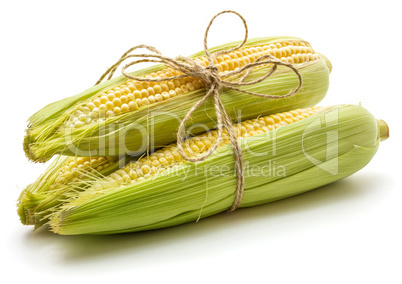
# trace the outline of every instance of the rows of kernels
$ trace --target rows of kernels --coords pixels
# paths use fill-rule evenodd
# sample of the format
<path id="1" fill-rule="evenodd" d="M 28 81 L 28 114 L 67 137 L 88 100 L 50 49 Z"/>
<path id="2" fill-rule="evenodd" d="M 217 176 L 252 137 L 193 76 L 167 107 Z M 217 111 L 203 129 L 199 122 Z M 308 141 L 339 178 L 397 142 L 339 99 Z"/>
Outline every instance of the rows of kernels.
<path id="1" fill-rule="evenodd" d="M 228 54 L 218 56 L 214 62 L 220 72 L 225 72 L 234 70 L 247 64 L 255 62 L 261 56 L 269 54 L 279 59 L 284 62 L 293 63 L 302 63 L 319 59 L 319 55 L 315 53 L 311 46 L 305 42 L 282 42 L 280 43 L 271 43 L 271 44 L 253 47 L 242 48 L 234 52 Z M 198 62 L 204 66 L 208 66 L 209 63 L 206 57 L 199 57 Z"/>
<path id="2" fill-rule="evenodd" d="M 65 164 L 59 171 L 55 180 L 55 182 L 51 187 L 55 187 L 60 184 L 65 184 L 73 180 L 83 178 L 83 173 L 93 173 L 96 171 L 100 172 L 101 171 L 109 166 L 113 163 L 117 161 L 117 157 L 97 157 L 93 158 L 89 157 L 72 157 L 67 160 Z"/>
<path id="3" fill-rule="evenodd" d="M 100 182 L 94 188 L 104 189 L 116 186 L 116 184 L 125 184 L 137 182 L 154 174 L 159 173 L 173 166 L 181 164 L 184 160 L 178 150 L 176 144 L 172 144 L 149 155 L 127 165 L 122 169 L 114 173 Z M 312 107 L 305 109 L 298 109 L 287 112 L 279 113 L 244 121 L 234 125 L 234 131 L 237 137 L 245 138 L 272 130 L 300 120 L 309 116 L 317 112 L 321 108 L 317 107 Z M 194 156 L 201 155 L 207 151 L 218 140 L 218 131 L 215 130 L 210 132 L 188 139 L 183 142 L 183 147 L 184 151 L 187 155 Z M 230 143 L 229 137 L 225 128 L 223 132 L 222 139 L 219 145 L 220 147 Z"/>
<path id="4" fill-rule="evenodd" d="M 95 99 L 80 107 L 69 117 L 64 126 L 66 128 L 78 128 L 82 126 L 103 121 L 104 119 L 135 110 L 142 106 L 156 103 L 203 87 L 203 81 L 190 77 L 177 80 L 166 81 L 159 83 L 149 82 L 137 82 L 129 79 L 126 83 L 101 94 Z M 147 75 L 149 76 L 162 78 L 180 75 L 177 71 L 166 69 Z"/>
<path id="5" fill-rule="evenodd" d="M 186 77 L 181 79 L 158 82 L 141 82 L 130 80 L 123 84 L 99 95 L 98 97 L 85 105 L 78 108 L 70 117 L 63 127 L 67 128 L 78 128 L 82 126 L 100 122 L 107 118 L 138 109 L 142 106 L 156 103 L 202 88 L 204 85 L 201 80 L 190 77 Z M 226 72 L 231 71 L 250 63 L 255 62 L 258 57 L 269 54 L 279 59 L 284 62 L 293 63 L 302 63 L 314 60 L 319 59 L 319 55 L 315 53 L 309 44 L 305 42 L 283 42 L 279 43 L 243 48 L 231 53 L 218 56 L 214 62 L 220 72 Z M 144 78 L 163 78 L 181 75 L 181 73 L 170 68 L 149 74 Z M 203 66 L 209 65 L 208 60 L 204 57 L 200 57 L 195 60 Z"/>

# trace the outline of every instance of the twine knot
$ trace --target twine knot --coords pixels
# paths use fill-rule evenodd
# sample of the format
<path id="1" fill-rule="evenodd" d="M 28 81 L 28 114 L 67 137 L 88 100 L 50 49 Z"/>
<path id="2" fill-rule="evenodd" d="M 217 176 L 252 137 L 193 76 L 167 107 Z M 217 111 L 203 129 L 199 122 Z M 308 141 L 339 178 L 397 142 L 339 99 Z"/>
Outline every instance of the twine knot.
<path id="1" fill-rule="evenodd" d="M 199 79 L 203 81 L 206 86 L 209 87 L 215 84 L 218 86 L 221 86 L 221 82 L 222 80 L 219 73 L 219 69 L 213 64 L 205 67 L 200 64 L 196 61 L 190 58 L 182 56 L 179 56 L 175 58 L 177 61 L 181 61 L 187 64 L 186 69 L 182 70 L 182 72 L 188 76 L 194 77 Z"/>
<path id="2" fill-rule="evenodd" d="M 244 171 L 242 151 L 238 142 L 231 120 L 226 111 L 219 97 L 219 91 L 223 88 L 228 88 L 239 92 L 269 99 L 276 99 L 288 97 L 293 95 L 302 87 L 302 78 L 300 72 L 290 63 L 283 62 L 269 54 L 261 56 L 253 62 L 231 71 L 220 74 L 218 68 L 214 63 L 217 56 L 235 51 L 243 47 L 247 40 L 248 36 L 248 29 L 245 19 L 237 12 L 230 10 L 225 10 L 215 15 L 211 20 L 204 34 L 204 51 L 209 64 L 205 67 L 189 57 L 179 56 L 173 59 L 162 55 L 155 47 L 144 45 L 139 45 L 132 48 L 123 54 L 119 60 L 104 73 L 95 85 L 99 84 L 108 76 L 107 80 L 111 79 L 118 66 L 124 61 L 130 58 L 140 58 L 129 63 L 122 67 L 122 74 L 126 77 L 137 81 L 154 82 L 159 82 L 184 78 L 189 76 L 197 78 L 203 81 L 207 89 L 207 93 L 195 104 L 191 108 L 181 122 L 177 134 L 177 147 L 182 157 L 186 160 L 192 162 L 197 162 L 202 161 L 209 157 L 216 149 L 219 145 L 222 139 L 223 128 L 226 128 L 232 146 L 235 159 L 235 166 L 237 181 L 237 185 L 234 201 L 229 211 L 235 211 L 240 205 L 244 190 Z M 217 125 L 218 137 L 215 143 L 201 156 L 191 157 L 186 154 L 182 145 L 184 138 L 183 132 L 186 124 L 194 111 L 211 96 L 213 97 L 215 110 L 217 119 Z M 232 13 L 238 16 L 242 20 L 245 30 L 245 36 L 242 42 L 236 47 L 225 50 L 218 51 L 211 54 L 208 52 L 207 40 L 209 30 L 214 20 L 220 15 L 225 13 Z M 298 76 L 299 84 L 296 89 L 292 90 L 288 94 L 280 96 L 262 94 L 248 91 L 238 88 L 240 86 L 252 85 L 263 81 L 273 74 L 277 69 L 278 64 L 289 68 Z M 184 74 L 181 75 L 161 78 L 144 78 L 131 76 L 124 71 L 129 67 L 142 62 L 147 62 L 162 63 L 171 68 Z M 254 67 L 265 65 L 273 64 L 266 74 L 252 81 L 244 82 Z M 154 53 L 148 54 L 131 54 L 131 52 L 142 47 Z M 228 81 L 224 78 L 245 73 L 238 81 Z"/>

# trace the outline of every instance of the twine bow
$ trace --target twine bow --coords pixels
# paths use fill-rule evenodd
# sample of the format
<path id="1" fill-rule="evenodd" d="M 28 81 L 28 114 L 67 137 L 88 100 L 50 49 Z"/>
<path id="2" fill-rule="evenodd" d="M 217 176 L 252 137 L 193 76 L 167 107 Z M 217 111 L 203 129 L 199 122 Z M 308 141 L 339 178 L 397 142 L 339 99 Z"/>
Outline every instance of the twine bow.
<path id="1" fill-rule="evenodd" d="M 261 56 L 253 62 L 237 69 L 220 75 L 218 69 L 213 63 L 217 56 L 235 51 L 243 47 L 247 40 L 248 36 L 248 28 L 245 19 L 237 12 L 230 10 L 225 10 L 215 15 L 211 20 L 204 34 L 204 52 L 209 64 L 206 68 L 190 58 L 182 56 L 174 58 L 163 56 L 156 48 L 146 45 L 139 45 L 132 48 L 123 54 L 119 60 L 104 73 L 95 85 L 99 84 L 108 76 L 107 80 L 111 79 L 114 73 L 121 63 L 130 58 L 140 58 L 129 63 L 122 67 L 122 74 L 126 77 L 137 81 L 150 82 L 161 82 L 171 80 L 179 79 L 190 76 L 200 79 L 204 82 L 208 91 L 188 112 L 180 124 L 177 134 L 177 144 L 179 152 L 184 159 L 191 162 L 203 161 L 211 155 L 219 145 L 222 139 L 223 126 L 226 128 L 232 145 L 235 157 L 235 165 L 237 180 L 237 187 L 235 195 L 235 199 L 229 211 L 235 211 L 240 204 L 244 190 L 244 172 L 242 151 L 237 140 L 232 123 L 220 99 L 219 92 L 221 88 L 227 88 L 255 96 L 271 99 L 276 99 L 288 97 L 293 95 L 302 87 L 302 78 L 300 72 L 291 64 L 282 61 L 269 54 Z M 211 96 L 213 97 L 215 110 L 217 119 L 218 137 L 215 143 L 206 153 L 201 156 L 195 157 L 189 157 L 185 152 L 182 145 L 183 140 L 183 131 L 187 122 L 191 116 L 193 112 Z M 207 43 L 208 32 L 214 20 L 220 15 L 226 13 L 232 13 L 238 16 L 242 20 L 245 30 L 244 40 L 236 47 L 225 50 L 209 53 Z M 297 88 L 282 96 L 266 95 L 248 91 L 238 88 L 238 86 L 244 86 L 256 84 L 270 77 L 277 69 L 277 65 L 282 65 L 292 69 L 299 79 L 299 84 Z M 144 78 L 131 76 L 124 71 L 129 67 L 142 62 L 147 62 L 162 63 L 184 74 L 176 76 L 159 78 Z M 254 67 L 265 65 L 273 64 L 266 74 L 255 80 L 247 82 L 244 81 Z M 146 48 L 154 54 L 132 54 L 130 53 L 139 48 Z M 226 81 L 225 78 L 245 72 L 245 75 L 241 77 L 238 81 Z"/>

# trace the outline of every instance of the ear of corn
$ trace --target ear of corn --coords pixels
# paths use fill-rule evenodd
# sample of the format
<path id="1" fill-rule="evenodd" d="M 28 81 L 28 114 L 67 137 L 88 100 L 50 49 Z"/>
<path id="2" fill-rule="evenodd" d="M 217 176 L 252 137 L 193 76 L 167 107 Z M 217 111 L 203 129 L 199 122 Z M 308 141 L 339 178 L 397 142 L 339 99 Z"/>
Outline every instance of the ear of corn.
<path id="1" fill-rule="evenodd" d="M 121 159 L 117 157 L 72 157 L 58 156 L 47 169 L 36 181 L 25 188 L 20 195 L 18 202 L 18 212 L 21 222 L 25 225 L 35 225 L 35 227 L 39 227 L 48 221 L 47 216 L 59 207 L 69 194 L 75 193 L 86 186 L 87 182 L 97 177 L 107 176 L 117 170 L 128 161 L 126 157 Z"/>
<path id="2" fill-rule="evenodd" d="M 30 124 L 24 142 L 24 149 L 29 159 L 38 162 L 44 162 L 55 154 L 87 156 L 112 156 L 126 154 L 134 155 L 143 153 L 147 148 L 152 150 L 175 141 L 178 125 L 188 111 L 206 92 L 202 81 L 191 77 L 158 83 L 137 82 L 121 76 L 93 87 L 78 95 L 50 104 L 32 116 L 29 120 Z M 221 90 L 221 99 L 233 121 L 249 119 L 257 116 L 283 111 L 294 108 L 306 107 L 316 104 L 325 96 L 328 87 L 331 64 L 323 55 L 317 54 L 307 42 L 296 38 L 279 37 L 275 38 L 261 38 L 250 40 L 241 50 L 217 57 L 215 64 L 222 74 L 255 61 L 259 56 L 270 54 L 285 62 L 295 63 L 303 78 L 303 87 L 292 97 L 272 100 L 256 97 L 231 90 Z M 288 68 L 281 66 L 272 76 L 263 82 L 243 88 L 249 91 L 280 96 L 296 88 L 298 84 L 297 76 Z M 209 129 L 214 128 L 216 114 L 211 100 L 193 113 L 192 117 L 187 126 L 201 124 Z M 135 76 L 166 77 L 180 74 L 174 70 L 160 65 L 130 73 Z M 246 80 L 253 80 L 265 74 L 270 66 L 255 68 Z M 208 62 L 201 52 L 192 56 L 200 64 L 206 66 Z M 238 42 L 220 46 L 210 50 L 215 51 L 237 46 Z M 193 135 L 203 133 L 206 128 L 196 127 L 191 129 Z M 148 136 L 153 137 L 149 142 Z M 227 78 L 231 80 L 239 77 Z"/>
<path id="3" fill-rule="evenodd" d="M 234 199 L 236 184 L 233 153 L 226 137 L 215 153 L 202 162 L 194 163 L 183 161 L 177 154 L 177 150 L 174 144 L 130 164 L 105 178 L 96 179 L 90 186 L 71 196 L 71 201 L 64 204 L 50 217 L 50 226 L 53 231 L 60 234 L 103 234 L 129 232 L 162 228 L 193 221 L 227 210 L 231 205 Z M 369 162 L 378 149 L 379 141 L 388 137 L 388 129 L 385 123 L 376 119 L 366 110 L 359 106 L 341 105 L 332 107 L 291 111 L 243 122 L 236 125 L 235 129 L 242 147 L 245 165 L 245 189 L 240 207 L 246 207 L 269 202 L 305 192 L 348 176 L 362 168 Z M 185 150 L 192 155 L 200 155 L 214 142 L 215 132 L 186 140 Z"/>

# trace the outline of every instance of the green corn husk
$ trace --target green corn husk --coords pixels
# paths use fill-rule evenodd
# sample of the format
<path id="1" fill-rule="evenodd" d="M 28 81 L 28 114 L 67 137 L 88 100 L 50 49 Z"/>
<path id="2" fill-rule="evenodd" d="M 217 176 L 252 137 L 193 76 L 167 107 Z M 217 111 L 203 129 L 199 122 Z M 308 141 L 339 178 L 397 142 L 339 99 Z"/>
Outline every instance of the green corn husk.
<path id="1" fill-rule="evenodd" d="M 244 162 L 249 167 L 245 172 L 245 188 L 240 208 L 262 204 L 299 194 L 349 176 L 364 167 L 376 153 L 380 141 L 388 138 L 388 126 L 381 120 L 377 120 L 362 106 L 340 105 L 325 108 L 310 116 L 280 128 L 239 140 L 243 150 Z M 113 186 L 99 191 L 86 189 L 79 194 L 71 197 L 71 201 L 65 204 L 51 216 L 49 224 L 52 231 L 64 235 L 87 234 L 112 234 L 157 229 L 194 221 L 227 210 L 232 204 L 235 198 L 236 180 L 234 173 L 234 159 L 230 144 L 218 147 L 216 152 L 204 161 L 195 163 L 184 162 L 137 182 Z M 216 174 L 221 168 L 226 168 L 221 174 Z M 265 167 L 266 171 L 255 171 Z"/>
<path id="2" fill-rule="evenodd" d="M 205 93 L 205 88 L 196 90 L 156 103 L 143 106 L 136 110 L 115 116 L 96 124 L 91 124 L 78 128 L 62 128 L 63 125 L 77 108 L 96 98 L 99 94 L 127 82 L 127 78 L 121 76 L 93 87 L 79 94 L 48 105 L 29 118 L 29 126 L 24 142 L 24 149 L 28 158 L 36 162 L 45 162 L 55 154 L 85 156 L 141 155 L 147 149 L 152 150 L 174 142 L 179 124 L 189 110 Z M 233 121 L 238 121 L 291 109 L 307 107 L 316 104 L 324 98 L 328 88 L 331 63 L 321 54 L 319 59 L 295 65 L 299 70 L 303 78 L 303 86 L 295 95 L 287 98 L 270 100 L 226 89 L 221 90 L 221 99 L 229 115 Z M 280 96 L 284 95 L 298 86 L 298 77 L 288 68 L 279 66 L 277 71 L 269 78 L 257 84 L 243 88 L 249 91 Z M 216 121 L 215 110 L 211 99 L 195 111 L 186 126 L 203 125 L 191 129 L 192 135 L 197 135 L 215 127 Z M 280 41 L 296 41 L 305 42 L 300 39 L 289 37 L 267 37 L 249 40 L 245 46 L 254 46 L 273 43 Z M 143 76 L 164 69 L 162 64 L 131 73 L 134 76 Z M 261 67 L 253 70 L 246 81 L 251 81 L 265 74 L 268 67 Z M 235 42 L 209 49 L 213 52 L 237 46 L 240 42 Z M 195 58 L 205 54 L 200 52 L 190 57 Z"/>
<path id="3" fill-rule="evenodd" d="M 110 157 L 93 165 L 84 167 L 69 175 L 63 180 L 57 180 L 59 173 L 72 162 L 76 161 L 77 157 L 58 156 L 50 165 L 42 175 L 34 182 L 25 188 L 21 193 L 18 200 L 18 214 L 23 225 L 35 225 L 36 229 L 48 221 L 47 216 L 59 208 L 68 195 L 74 194 L 78 191 L 86 187 L 88 181 L 108 175 L 125 165 L 130 159 L 126 157 L 120 159 L 117 157 Z"/>

